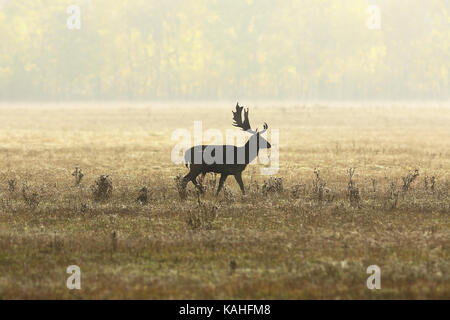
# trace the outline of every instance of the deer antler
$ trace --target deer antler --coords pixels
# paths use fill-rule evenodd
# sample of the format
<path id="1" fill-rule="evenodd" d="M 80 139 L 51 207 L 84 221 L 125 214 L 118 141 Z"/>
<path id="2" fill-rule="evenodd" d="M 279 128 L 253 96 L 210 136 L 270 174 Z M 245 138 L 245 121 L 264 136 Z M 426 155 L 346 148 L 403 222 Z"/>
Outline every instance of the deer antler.
<path id="1" fill-rule="evenodd" d="M 248 115 L 249 111 L 247 107 L 247 110 L 246 110 L 237 103 L 236 106 L 236 111 L 232 111 L 233 115 L 233 119 L 234 121 L 233 126 L 241 128 L 244 131 L 248 131 L 253 133 L 253 129 L 252 131 L 251 128 L 249 121 Z M 242 110 L 244 109 L 244 121 L 242 121 Z"/>
<path id="2" fill-rule="evenodd" d="M 263 130 L 259 133 L 262 134 L 266 132 L 268 128 L 268 126 L 266 122 L 264 122 Z"/>

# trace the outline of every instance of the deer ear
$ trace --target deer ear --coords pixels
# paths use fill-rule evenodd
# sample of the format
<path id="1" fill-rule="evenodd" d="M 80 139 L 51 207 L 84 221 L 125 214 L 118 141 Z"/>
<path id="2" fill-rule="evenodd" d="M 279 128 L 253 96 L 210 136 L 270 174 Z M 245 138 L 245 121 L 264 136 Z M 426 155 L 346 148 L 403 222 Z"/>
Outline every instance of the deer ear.
<path id="1" fill-rule="evenodd" d="M 239 105 L 237 101 L 236 107 L 239 107 Z"/>

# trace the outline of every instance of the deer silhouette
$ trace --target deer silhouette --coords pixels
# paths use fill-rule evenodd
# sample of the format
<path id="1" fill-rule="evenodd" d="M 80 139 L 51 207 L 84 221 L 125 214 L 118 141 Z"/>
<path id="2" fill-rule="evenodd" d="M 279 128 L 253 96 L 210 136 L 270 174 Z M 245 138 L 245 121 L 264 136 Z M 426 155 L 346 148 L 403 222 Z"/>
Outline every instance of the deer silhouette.
<path id="1" fill-rule="evenodd" d="M 197 176 L 201 173 L 203 177 L 209 172 L 221 174 L 216 195 L 217 196 L 221 190 L 225 181 L 229 175 L 233 175 L 239 185 L 243 195 L 245 195 L 244 185 L 242 179 L 242 173 L 245 169 L 258 155 L 260 149 L 271 148 L 270 143 L 261 136 L 268 130 L 268 126 L 265 122 L 261 132 L 252 130 L 250 124 L 248 116 L 249 110 L 236 103 L 236 111 L 233 111 L 233 126 L 238 127 L 252 135 L 243 146 L 225 145 L 200 145 L 192 147 L 186 151 L 184 157 L 186 167 L 190 166 L 190 172 L 183 178 L 182 185 L 184 189 L 190 180 L 194 185 L 198 187 Z M 244 109 L 244 120 L 242 120 L 242 112 Z"/>

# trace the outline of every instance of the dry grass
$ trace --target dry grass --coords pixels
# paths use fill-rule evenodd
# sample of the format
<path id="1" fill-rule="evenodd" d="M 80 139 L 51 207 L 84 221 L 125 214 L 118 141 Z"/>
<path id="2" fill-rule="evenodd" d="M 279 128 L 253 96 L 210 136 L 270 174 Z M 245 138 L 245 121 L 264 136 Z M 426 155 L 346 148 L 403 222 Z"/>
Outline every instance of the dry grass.
<path id="1" fill-rule="evenodd" d="M 450 298 L 450 219 L 450 111 L 448 107 L 425 106 L 333 107 L 320 105 L 291 107 L 278 104 L 271 108 L 256 106 L 251 109 L 252 124 L 268 121 L 270 127 L 280 129 L 280 171 L 272 178 L 259 175 L 259 165 L 250 165 L 243 176 L 248 195 L 243 198 L 235 181 L 227 179 L 225 191 L 216 199 L 213 195 L 217 177 L 208 174 L 202 184 L 204 196 L 190 184 L 183 201 L 177 189 L 175 176 L 186 174 L 186 167 L 171 164 L 171 131 L 181 126 L 192 129 L 193 121 L 203 119 L 203 128 L 231 129 L 231 107 L 201 105 L 195 113 L 192 107 L 123 104 L 110 106 L 85 105 L 55 106 L 4 105 L 0 107 L 0 298 L 135 298 L 139 299 L 176 298 L 343 298 Z M 72 264 L 80 265 L 82 290 L 67 290 L 65 269 Z M 381 290 L 368 291 L 366 268 L 373 263 L 381 267 Z"/>

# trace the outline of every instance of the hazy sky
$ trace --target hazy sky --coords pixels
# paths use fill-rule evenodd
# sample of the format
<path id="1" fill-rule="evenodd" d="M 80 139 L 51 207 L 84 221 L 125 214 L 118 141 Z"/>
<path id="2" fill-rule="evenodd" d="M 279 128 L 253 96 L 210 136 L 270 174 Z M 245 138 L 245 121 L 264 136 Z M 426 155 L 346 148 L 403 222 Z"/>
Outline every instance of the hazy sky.
<path id="1" fill-rule="evenodd" d="M 169 1 L 135 0 L 114 1 L 106 0 L 33 0 L 11 1 L 0 0 L 0 100 L 7 100 L 105 100 L 130 99 L 134 100 L 209 99 L 325 99 L 330 100 L 449 99 L 450 39 L 450 0 L 403 0 L 381 1 L 355 0 L 289 0 L 275 1 L 175 0 Z"/>

